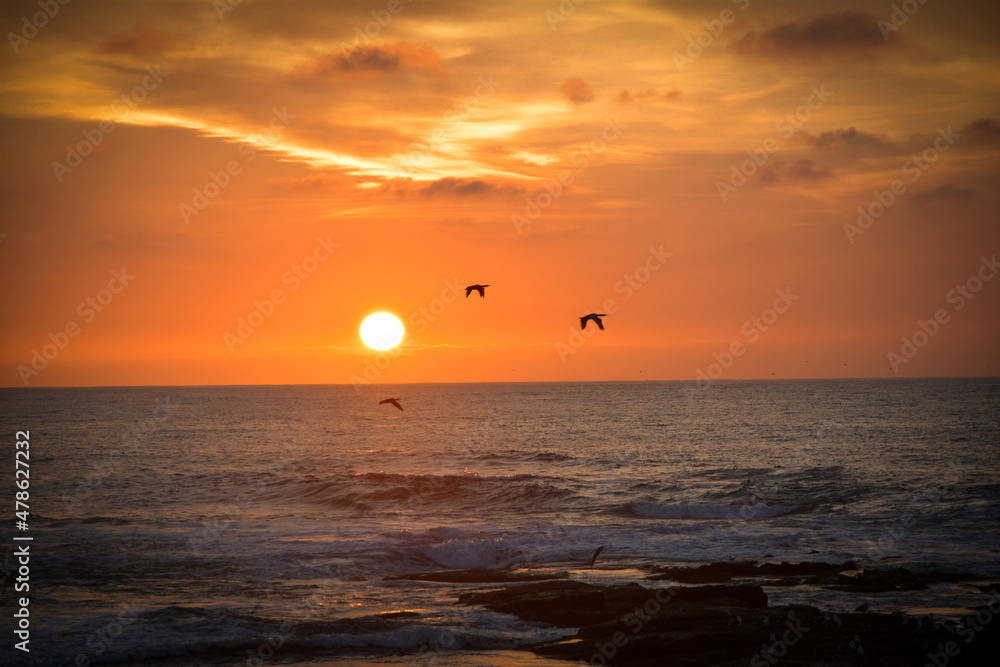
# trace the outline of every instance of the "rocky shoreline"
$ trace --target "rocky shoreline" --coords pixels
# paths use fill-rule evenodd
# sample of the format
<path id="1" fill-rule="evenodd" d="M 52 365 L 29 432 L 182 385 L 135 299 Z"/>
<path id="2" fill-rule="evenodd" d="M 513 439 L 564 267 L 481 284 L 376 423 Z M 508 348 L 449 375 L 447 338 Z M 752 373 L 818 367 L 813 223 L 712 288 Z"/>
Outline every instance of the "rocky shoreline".
<path id="1" fill-rule="evenodd" d="M 460 594 L 458 604 L 479 605 L 529 621 L 578 630 L 572 637 L 521 647 L 540 656 L 593 665 L 705 665 L 762 667 L 775 664 L 835 666 L 860 664 L 940 667 L 996 664 L 1000 651 L 1000 622 L 992 622 L 1000 613 L 1000 584 L 978 584 L 985 604 L 958 620 L 870 612 L 862 595 L 857 612 L 836 614 L 808 605 L 769 605 L 766 587 L 811 585 L 832 590 L 867 594 L 905 590 L 920 590 L 941 582 L 976 582 L 976 577 L 962 573 L 916 574 L 902 568 L 859 570 L 855 563 L 716 563 L 695 568 L 659 567 L 647 579 L 667 583 L 663 588 L 632 584 L 600 586 L 565 578 L 565 572 L 554 573 L 562 578 L 543 579 L 539 574 L 501 570 L 479 570 L 409 575 L 400 578 L 503 584 L 507 586 Z"/>

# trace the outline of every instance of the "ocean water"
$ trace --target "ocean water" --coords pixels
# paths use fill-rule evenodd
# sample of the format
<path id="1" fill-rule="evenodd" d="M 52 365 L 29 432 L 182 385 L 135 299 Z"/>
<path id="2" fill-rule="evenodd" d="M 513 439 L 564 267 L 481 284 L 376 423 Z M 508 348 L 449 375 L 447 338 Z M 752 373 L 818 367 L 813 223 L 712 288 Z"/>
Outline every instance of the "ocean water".
<path id="1" fill-rule="evenodd" d="M 502 567 L 568 571 L 574 579 L 595 583 L 640 582 L 652 567 L 738 560 L 839 562 L 853 558 L 862 566 L 970 573 L 988 582 L 1000 579 L 1000 379 L 931 379 L 919 380 L 728 381 L 702 389 L 683 382 L 380 385 L 357 392 L 349 386 L 34 389 L 1 391 L 7 465 L 2 485 L 9 499 L 14 493 L 15 430 L 30 430 L 30 518 L 27 532 L 4 528 L 4 636 L 0 662 L 35 665 L 112 664 L 138 665 L 563 664 L 514 650 L 522 645 L 572 633 L 478 608 L 454 605 L 458 595 L 484 584 L 422 582 L 387 578 L 413 572 Z M 962 608 L 984 603 L 983 594 L 965 584 L 941 584 L 928 590 L 879 595 L 878 611 Z M 15 576 L 13 535 L 30 536 L 30 654 L 15 652 L 11 635 Z M 767 590 L 774 602 L 807 602 L 831 610 L 852 610 L 856 596 L 802 587 Z M 403 412 L 377 401 L 400 396 Z M 605 548 L 593 569 L 589 559 L 599 545 Z"/>

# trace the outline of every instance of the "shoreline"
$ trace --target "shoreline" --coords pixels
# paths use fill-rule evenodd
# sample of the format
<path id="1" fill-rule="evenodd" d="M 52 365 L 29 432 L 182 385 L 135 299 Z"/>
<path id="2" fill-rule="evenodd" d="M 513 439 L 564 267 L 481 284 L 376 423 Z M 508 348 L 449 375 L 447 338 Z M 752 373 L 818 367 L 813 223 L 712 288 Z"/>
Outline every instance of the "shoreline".
<path id="1" fill-rule="evenodd" d="M 457 604 L 483 607 L 530 621 L 577 631 L 563 638 L 519 647 L 541 658 L 562 660 L 578 664 L 651 666 L 665 663 L 730 666 L 799 665 L 971 665 L 990 664 L 1000 650 L 1000 623 L 992 622 L 1000 613 L 1000 583 L 982 583 L 978 576 L 957 572 L 914 573 L 904 569 L 861 568 L 855 563 L 713 563 L 695 567 L 660 567 L 644 579 L 664 586 L 651 588 L 638 583 L 597 585 L 567 578 L 565 569 L 546 575 L 530 569 L 489 569 L 416 573 L 393 578 L 429 582 L 483 584 L 483 589 L 459 594 Z M 966 585 L 982 593 L 983 604 L 962 614 L 915 616 L 899 612 L 883 613 L 871 610 L 870 601 L 887 592 L 927 590 L 941 583 Z M 856 593 L 859 607 L 853 612 L 832 613 L 818 605 L 774 604 L 768 593 L 800 586 L 815 586 L 829 591 Z"/>

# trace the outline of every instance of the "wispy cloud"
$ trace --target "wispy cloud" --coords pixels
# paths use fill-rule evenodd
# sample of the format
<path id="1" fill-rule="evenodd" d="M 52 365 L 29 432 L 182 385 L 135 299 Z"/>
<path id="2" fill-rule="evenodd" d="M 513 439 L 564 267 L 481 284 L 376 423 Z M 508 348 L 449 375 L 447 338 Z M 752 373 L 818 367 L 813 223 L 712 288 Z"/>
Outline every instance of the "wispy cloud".
<path id="1" fill-rule="evenodd" d="M 832 170 L 828 168 L 817 168 L 813 160 L 809 159 L 801 159 L 791 163 L 776 159 L 771 166 L 762 170 L 760 180 L 765 183 L 770 184 L 782 182 L 793 182 L 797 181 L 816 182 L 834 178 Z"/>

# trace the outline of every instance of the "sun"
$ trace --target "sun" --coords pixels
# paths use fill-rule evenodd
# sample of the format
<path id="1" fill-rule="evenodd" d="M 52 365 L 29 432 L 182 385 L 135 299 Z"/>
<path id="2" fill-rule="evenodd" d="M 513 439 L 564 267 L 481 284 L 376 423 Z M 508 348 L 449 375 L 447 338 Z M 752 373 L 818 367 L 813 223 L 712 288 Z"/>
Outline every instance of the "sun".
<path id="1" fill-rule="evenodd" d="M 365 344 L 372 348 L 379 350 L 385 350 L 398 345 L 404 334 L 404 328 L 402 322 L 395 316 L 389 313 L 381 312 L 370 315 L 365 319 L 360 328 L 360 335 Z"/>

